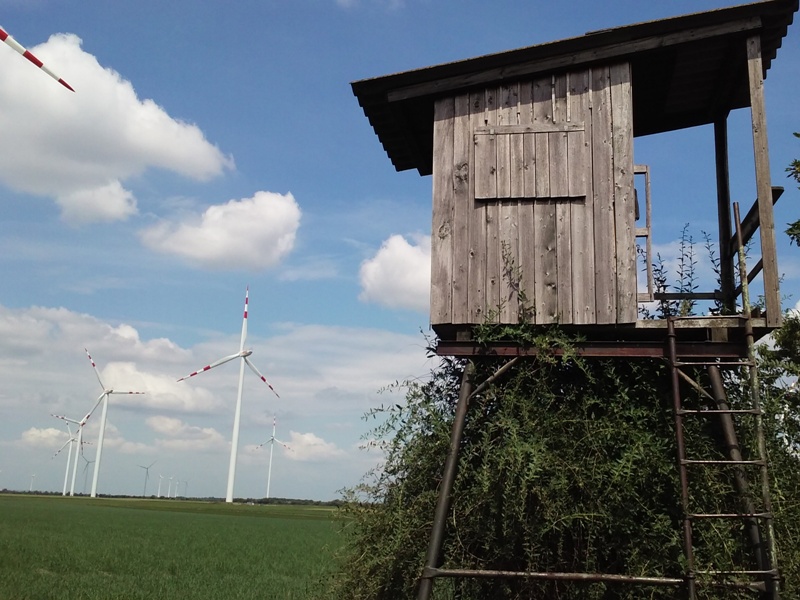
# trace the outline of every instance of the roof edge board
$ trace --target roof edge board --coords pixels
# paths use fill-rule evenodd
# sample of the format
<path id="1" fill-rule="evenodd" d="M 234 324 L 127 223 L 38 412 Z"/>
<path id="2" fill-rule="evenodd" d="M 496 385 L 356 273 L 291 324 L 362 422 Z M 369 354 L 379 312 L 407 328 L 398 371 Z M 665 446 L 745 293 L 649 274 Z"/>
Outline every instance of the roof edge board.
<path id="1" fill-rule="evenodd" d="M 591 48 L 575 53 L 561 54 L 545 58 L 532 58 L 524 62 L 486 69 L 475 70 L 471 72 L 395 88 L 386 92 L 386 100 L 391 103 L 420 97 L 445 93 L 477 86 L 486 83 L 497 83 L 526 76 L 566 69 L 575 66 L 622 58 L 636 53 L 724 35 L 738 34 L 759 29 L 763 26 L 760 17 L 751 17 L 722 24 L 691 29 L 664 35 L 655 35 L 611 45 Z M 473 61 L 465 61 L 465 65 Z"/>

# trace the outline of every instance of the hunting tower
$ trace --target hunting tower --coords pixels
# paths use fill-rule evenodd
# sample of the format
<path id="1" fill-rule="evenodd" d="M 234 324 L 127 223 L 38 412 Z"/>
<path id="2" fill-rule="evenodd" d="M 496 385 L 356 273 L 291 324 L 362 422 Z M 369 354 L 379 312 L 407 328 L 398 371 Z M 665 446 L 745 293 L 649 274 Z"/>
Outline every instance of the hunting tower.
<path id="1" fill-rule="evenodd" d="M 473 341 L 473 327 L 487 321 L 507 324 L 558 325 L 581 334 L 585 356 L 665 357 L 678 377 L 682 362 L 706 363 L 747 360 L 754 341 L 782 324 L 772 206 L 783 190 L 771 185 L 763 81 L 798 7 L 798 0 L 768 0 L 750 4 L 589 33 L 583 36 L 356 82 L 351 87 L 396 170 L 416 169 L 421 175 L 432 175 L 433 203 L 430 323 L 439 337 L 438 353 L 477 359 L 481 356 L 524 356 L 529 349 L 501 342 L 487 349 Z M 649 167 L 635 162 L 634 138 L 709 124 L 714 128 L 717 198 L 706 199 L 717 206 L 720 288 L 705 291 L 669 294 L 653 290 Z M 731 110 L 750 108 L 757 199 L 742 218 L 731 201 L 728 166 L 728 117 Z M 639 302 L 657 300 L 717 300 L 722 309 L 718 314 L 694 318 L 640 319 Z M 775 558 L 765 553 L 756 576 L 771 599 L 777 597 Z M 420 598 L 427 598 L 433 577 L 452 576 L 437 568 L 436 530 L 422 580 Z M 755 279 L 763 289 L 765 312 L 751 315 L 746 289 Z M 760 259 L 748 272 L 739 258 L 739 248 L 758 238 Z M 646 280 L 637 284 L 637 245 L 645 249 Z M 688 463 L 679 438 L 679 466 L 683 480 Z M 685 578 L 692 598 L 695 593 L 691 563 Z M 676 382 L 676 426 L 683 418 Z M 715 413 L 730 421 L 732 412 L 718 406 Z M 440 499 L 447 508 L 447 482 L 443 480 Z M 691 554 L 691 526 L 686 527 L 687 556 Z"/>

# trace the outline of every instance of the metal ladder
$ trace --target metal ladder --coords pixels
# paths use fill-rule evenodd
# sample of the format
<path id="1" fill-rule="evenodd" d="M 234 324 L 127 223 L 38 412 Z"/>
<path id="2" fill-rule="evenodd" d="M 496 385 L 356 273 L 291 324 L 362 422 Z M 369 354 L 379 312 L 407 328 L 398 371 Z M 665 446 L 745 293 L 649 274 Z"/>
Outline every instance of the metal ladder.
<path id="1" fill-rule="evenodd" d="M 677 353 L 675 317 L 669 317 L 666 355 L 670 368 L 683 518 L 683 539 L 686 564 L 685 575 L 688 600 L 697 600 L 697 575 L 709 577 L 712 585 L 751 589 L 759 592 L 762 600 L 779 600 L 780 578 L 777 562 L 770 494 L 767 459 L 755 353 L 747 274 L 738 208 L 738 204 L 734 204 L 740 278 L 742 285 L 743 316 L 745 320 L 746 358 L 740 360 L 682 361 Z M 732 520 L 742 520 L 753 553 L 755 568 L 743 568 L 736 570 L 697 570 L 694 552 L 694 527 L 697 522 L 705 520 Z M 722 513 L 692 512 L 690 504 L 689 473 L 691 468 L 700 465 L 734 468 L 734 486 L 740 498 L 740 511 Z M 687 457 L 684 430 L 684 420 L 691 416 L 707 417 L 715 415 L 719 418 L 727 456 L 724 460 Z M 744 368 L 748 369 L 750 408 L 731 409 L 726 397 L 720 368 Z M 755 459 L 746 459 L 742 454 L 733 421 L 734 414 L 755 418 Z M 711 401 L 712 408 L 693 410 L 684 409 L 680 387 L 682 379 Z M 746 467 L 757 467 L 760 475 L 760 506 L 755 507 L 746 471 Z M 712 389 L 711 395 L 681 369 L 706 368 Z"/>

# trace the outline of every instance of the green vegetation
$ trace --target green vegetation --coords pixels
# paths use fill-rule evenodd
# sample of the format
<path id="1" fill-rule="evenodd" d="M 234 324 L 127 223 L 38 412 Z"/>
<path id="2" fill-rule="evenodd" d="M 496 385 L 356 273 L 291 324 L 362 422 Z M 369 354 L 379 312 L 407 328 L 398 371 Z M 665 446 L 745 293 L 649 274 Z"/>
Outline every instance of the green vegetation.
<path id="1" fill-rule="evenodd" d="M 681 578 L 683 571 L 680 492 L 675 464 L 675 441 L 668 372 L 664 365 L 653 361 L 564 359 L 545 354 L 517 363 L 504 378 L 473 399 L 468 414 L 446 535 L 443 567 L 521 571 L 598 572 Z M 424 559 L 463 363 L 451 360 L 435 371 L 429 383 L 408 383 L 405 404 L 392 404 L 377 412 L 385 422 L 374 434 L 387 453 L 386 465 L 351 492 L 346 533 L 347 546 L 331 596 L 370 600 L 412 598 Z M 800 595 L 800 463 L 794 450 L 798 441 L 796 420 L 767 419 L 777 538 L 788 598 Z M 519 598 L 598 599 L 675 598 L 675 588 L 645 588 L 620 585 L 490 579 L 437 580 L 435 598 Z M 751 565 L 741 554 L 742 532 L 739 521 L 697 525 L 695 532 L 695 555 L 698 569 L 735 569 Z M 725 469 L 697 468 L 692 473 L 692 509 L 701 512 L 736 512 L 741 505 Z M 686 421 L 687 451 L 693 456 L 722 459 L 715 426 L 699 418 Z M 771 414 L 790 409 L 775 379 L 763 382 Z M 746 401 L 743 382 L 729 381 L 731 406 L 740 407 Z M 702 598 L 753 598 L 753 594 L 703 589 Z M 502 362 L 482 361 L 475 381 L 484 381 Z M 704 399 L 687 391 L 683 401 L 686 408 L 700 408 Z M 744 451 L 753 450 L 752 432 L 741 426 L 740 437 Z M 552 332 L 548 344 L 567 345 Z M 758 471 L 749 474 L 757 494 Z"/>
<path id="2" fill-rule="evenodd" d="M 522 311 L 522 326 L 484 325 L 475 331 L 479 341 L 508 340 L 539 349 L 539 354 L 518 362 L 471 400 L 460 450 L 460 460 L 447 521 L 442 568 L 539 572 L 579 572 L 683 578 L 684 569 L 681 496 L 676 465 L 676 446 L 669 370 L 662 361 L 622 359 L 584 359 L 571 352 L 573 341 L 555 326 L 548 329 L 526 325 Z M 465 361 L 444 359 L 426 382 L 408 381 L 393 387 L 406 401 L 392 402 L 366 416 L 379 424 L 367 437 L 386 454 L 385 464 L 347 494 L 344 549 L 329 592 L 330 599 L 379 600 L 413 598 L 423 566 Z M 788 314 L 784 328 L 774 334 L 775 345 L 759 347 L 759 385 L 768 457 L 778 565 L 782 571 L 784 598 L 800 598 L 800 393 L 790 383 L 800 372 L 800 319 Z M 437 600 L 550 598 L 561 600 L 599 600 L 670 599 L 681 596 L 674 588 L 560 581 L 461 578 L 436 580 L 433 597 Z M 695 523 L 693 538 L 696 570 L 728 571 L 756 568 L 740 520 L 711 520 Z M 690 474 L 690 512 L 725 514 L 741 512 L 742 502 L 733 485 L 734 467 L 698 466 Z M 687 457 L 724 461 L 721 427 L 716 419 L 684 419 Z M 732 409 L 751 408 L 748 371 L 729 370 L 724 374 L 729 403 Z M 694 291 L 693 241 L 683 230 L 678 291 Z M 757 458 L 754 417 L 737 416 L 738 445 L 746 459 Z M 753 592 L 699 586 L 702 600 L 755 598 Z M 664 302 L 654 307 L 657 317 L 693 314 L 692 302 Z M 488 356 L 477 363 L 473 382 L 484 382 L 506 361 Z M 681 391 L 684 409 L 708 409 L 706 398 L 687 385 Z M 754 505 L 761 506 L 758 468 L 743 467 Z M 667 290 L 667 272 L 656 264 L 657 286 Z M 510 263 L 506 276 L 519 283 L 523 279 Z M 692 375 L 708 390 L 707 374 L 698 370 Z"/>
<path id="3" fill-rule="evenodd" d="M 97 499 L 0 495 L 0 598 L 11 600 L 93 600 L 173 598 L 209 599 L 307 599 L 319 597 L 319 588 L 331 569 L 331 556 L 339 544 L 332 509 L 324 507 L 239 505 L 217 503 L 146 500 Z"/>

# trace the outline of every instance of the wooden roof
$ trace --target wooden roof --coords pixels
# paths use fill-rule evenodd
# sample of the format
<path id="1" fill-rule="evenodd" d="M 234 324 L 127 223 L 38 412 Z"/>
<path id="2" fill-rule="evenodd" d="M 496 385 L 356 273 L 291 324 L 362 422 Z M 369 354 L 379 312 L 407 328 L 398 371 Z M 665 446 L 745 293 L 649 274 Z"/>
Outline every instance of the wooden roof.
<path id="1" fill-rule="evenodd" d="M 397 171 L 415 168 L 423 175 L 431 174 L 433 145 L 433 105 L 436 98 L 479 87 L 513 82 L 518 79 L 619 60 L 630 60 L 633 74 L 634 136 L 645 135 L 710 123 L 734 109 L 750 106 L 745 39 L 755 34 L 760 34 L 764 77 L 798 8 L 798 0 L 765 0 L 755 3 L 588 33 L 583 36 L 380 77 L 353 82 L 352 89 Z"/>

